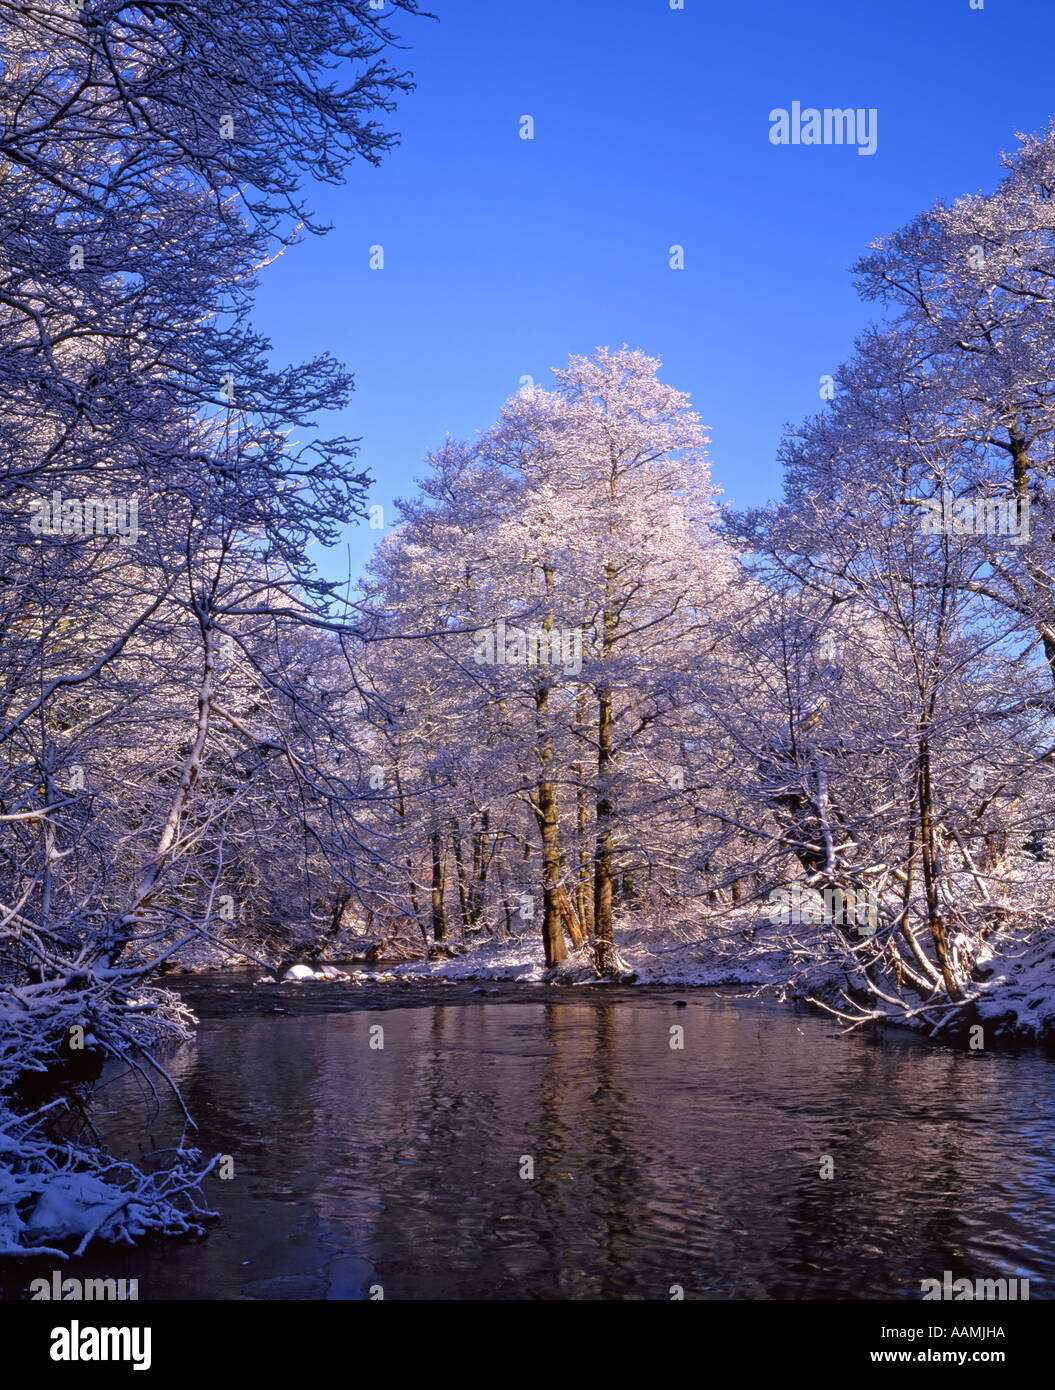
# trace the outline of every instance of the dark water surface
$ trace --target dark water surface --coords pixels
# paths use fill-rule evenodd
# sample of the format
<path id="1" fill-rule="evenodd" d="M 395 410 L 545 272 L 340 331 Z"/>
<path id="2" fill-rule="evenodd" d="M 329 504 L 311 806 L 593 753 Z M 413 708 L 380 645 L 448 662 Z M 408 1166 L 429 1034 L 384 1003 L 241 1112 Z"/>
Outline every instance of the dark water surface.
<path id="1" fill-rule="evenodd" d="M 920 1298 L 920 1280 L 943 1275 L 1029 1278 L 1031 1298 L 1048 1298 L 1055 1283 L 1055 1062 L 1036 1052 L 966 1054 L 899 1037 L 842 1036 L 822 1017 L 712 991 L 501 986 L 497 995 L 470 993 L 471 985 L 373 990 L 316 984 L 258 989 L 214 977 L 181 986 L 203 1019 L 195 1040 L 164 1058 L 198 1124 L 200 1148 L 234 1156 L 235 1180 L 207 1179 L 207 1197 L 223 1216 L 205 1239 L 111 1252 L 69 1262 L 66 1274 L 138 1277 L 141 1298 L 355 1299 L 380 1284 L 386 1298 L 668 1298 L 675 1283 L 691 1298 Z M 127 1102 L 137 1085 L 126 1074 L 100 1089 L 101 1127 L 108 1141 L 132 1155 L 174 1142 L 167 1107 L 143 1131 L 147 1109 Z M 16 1298 L 49 1261 L 4 1274 L 3 1291 Z M 669 1047 L 671 1025 L 684 1026 L 684 1051 Z M 818 1176 L 824 1154 L 835 1160 L 832 1181 Z M 369 1047 L 375 1025 L 384 1027 L 384 1050 Z M 520 1177 L 523 1157 L 534 1159 L 534 1179 Z"/>

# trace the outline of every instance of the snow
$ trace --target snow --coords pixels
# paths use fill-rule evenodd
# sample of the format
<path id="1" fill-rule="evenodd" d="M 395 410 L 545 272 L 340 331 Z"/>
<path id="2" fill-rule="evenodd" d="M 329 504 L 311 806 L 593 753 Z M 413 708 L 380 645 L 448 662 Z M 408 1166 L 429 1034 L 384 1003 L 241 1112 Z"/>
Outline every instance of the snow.
<path id="1" fill-rule="evenodd" d="M 25 1132 L 25 1122 L 0 1109 L 0 1256 L 48 1254 L 64 1259 L 73 1249 L 78 1253 L 93 1239 L 130 1241 L 150 1231 L 174 1234 L 201 1232 L 212 1215 L 194 1204 L 193 1193 L 203 1174 L 184 1167 L 201 1157 L 193 1150 L 183 1151 L 182 1160 L 162 1172 L 146 1175 L 127 1164 L 119 1164 L 94 1151 L 68 1149 L 64 1157 L 79 1167 L 59 1168 L 57 1146 L 49 1146 Z"/>
<path id="2" fill-rule="evenodd" d="M 799 940 L 789 942 L 787 929 L 759 923 L 756 909 L 726 916 L 721 932 L 711 926 L 681 924 L 675 929 L 660 930 L 627 920 L 614 929 L 618 955 L 634 986 L 749 987 L 787 999 L 816 999 L 835 1005 L 842 1001 L 842 991 L 862 984 L 862 978 L 847 975 L 842 959 L 825 940 L 823 929 L 799 927 Z M 980 946 L 965 936 L 959 939 L 959 949 L 972 952 L 978 973 L 987 976 L 973 986 L 972 1004 L 990 1042 L 998 1038 L 1037 1041 L 1055 1037 L 1055 934 L 1027 946 L 1011 926 Z M 541 939 L 534 933 L 517 938 L 482 944 L 460 955 L 392 966 L 386 978 L 560 983 L 574 985 L 600 983 L 589 949 L 573 952 L 557 970 L 546 971 Z M 929 1029 L 932 1024 L 889 1014 L 884 1023 Z M 371 983 L 386 977 L 370 975 Z"/>
<path id="3" fill-rule="evenodd" d="M 987 948 L 980 962 L 993 973 L 979 986 L 980 996 L 976 1005 L 980 1019 L 993 1024 L 1000 1035 L 1025 1039 L 1043 1039 L 1055 1037 L 1055 939 L 1048 937 L 1024 946 L 1011 943 L 1003 954 Z"/>
<path id="4" fill-rule="evenodd" d="M 715 932 L 699 929 L 687 935 L 663 932 L 628 921 L 614 930 L 617 951 L 625 971 L 636 976 L 635 984 L 709 986 L 734 985 L 777 985 L 786 951 L 757 949 L 750 953 L 734 946 L 735 931 L 716 937 Z M 546 971 L 540 935 L 534 933 L 504 941 L 486 943 L 463 955 L 393 966 L 390 973 L 397 978 L 477 979 L 534 982 L 590 983 L 598 980 L 589 948 L 572 953 L 556 971 Z M 757 914 L 741 918 L 757 926 Z M 739 925 L 737 919 L 730 919 L 731 927 Z"/>
<path id="5" fill-rule="evenodd" d="M 58 1174 L 47 1184 L 25 1223 L 27 1232 L 31 1237 L 41 1234 L 54 1241 L 69 1236 L 82 1236 L 97 1229 L 103 1239 L 114 1235 L 119 1218 L 141 1230 L 146 1230 L 147 1208 L 122 1197 L 115 1188 L 85 1173 Z M 113 1210 L 120 1203 L 119 1211 Z"/>
<path id="6" fill-rule="evenodd" d="M 299 983 L 310 981 L 343 982 L 351 982 L 353 977 L 331 965 L 325 965 L 314 967 L 302 964 L 295 964 L 287 969 L 278 981 L 273 975 L 264 977 L 257 981 L 258 984 Z"/>
<path id="7" fill-rule="evenodd" d="M 141 1066 L 151 1066 L 163 1078 L 166 1073 L 145 1049 L 159 1042 L 187 1040 L 195 1017 L 181 1000 L 169 991 L 136 985 L 129 989 L 127 1001 L 116 1005 L 107 987 L 122 972 L 100 968 L 81 972 L 79 988 L 61 983 L 61 1008 L 56 1008 L 54 982 L 5 987 L 0 996 L 0 1255 L 49 1254 L 62 1259 L 94 1238 L 131 1241 L 149 1231 L 183 1234 L 201 1232 L 213 1215 L 198 1205 L 198 1186 L 208 1167 L 197 1150 L 178 1150 L 166 1166 L 148 1174 L 86 1143 L 65 1141 L 49 1136 L 47 1125 L 54 1115 L 64 1113 L 66 1101 L 56 1098 L 32 1113 L 19 1113 L 7 1092 L 18 1080 L 56 1064 L 56 1040 L 78 1021 L 85 1025 L 85 1039 L 97 1040 L 109 1056 L 126 1058 L 138 1048 Z"/>

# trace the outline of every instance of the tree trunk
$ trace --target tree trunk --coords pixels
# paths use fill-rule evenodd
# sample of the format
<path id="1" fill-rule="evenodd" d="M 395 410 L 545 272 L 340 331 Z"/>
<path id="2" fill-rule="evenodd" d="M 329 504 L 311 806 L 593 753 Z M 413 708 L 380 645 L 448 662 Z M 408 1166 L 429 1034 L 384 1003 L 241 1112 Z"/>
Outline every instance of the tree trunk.
<path id="1" fill-rule="evenodd" d="M 622 883 L 621 894 L 622 900 L 628 907 L 633 906 L 635 898 L 634 876 L 632 871 L 628 869 L 624 869 L 622 875 Z"/>
<path id="2" fill-rule="evenodd" d="M 610 688 L 604 687 L 598 694 L 598 795 L 596 805 L 596 842 L 594 866 L 594 921 L 596 966 L 603 973 L 611 973 L 615 968 L 613 917 L 613 839 L 612 828 L 613 806 L 609 791 L 609 781 L 612 758 L 612 700 Z"/>
<path id="3" fill-rule="evenodd" d="M 925 731 L 919 741 L 917 789 L 918 793 L 920 821 L 920 847 L 929 927 L 944 982 L 950 999 L 959 1001 L 963 996 L 949 947 L 948 937 L 939 899 L 940 859 L 936 839 L 933 810 L 929 741 Z"/>
<path id="4" fill-rule="evenodd" d="M 496 860 L 499 885 L 499 892 L 504 914 L 506 939 L 510 939 L 512 935 L 512 918 L 502 857 L 503 852 L 500 847 Z"/>
<path id="5" fill-rule="evenodd" d="M 558 892 L 558 905 L 564 926 L 573 946 L 577 949 L 585 944 L 586 938 L 579 919 L 565 891 L 562 887 Z"/>
<path id="6" fill-rule="evenodd" d="M 554 758 L 553 744 L 548 727 L 549 682 L 540 679 L 535 691 L 537 741 L 536 751 L 539 767 L 534 810 L 542 841 L 543 897 L 543 919 L 542 930 L 546 968 L 552 968 L 565 959 L 567 954 L 562 925 L 560 905 L 561 853 L 559 837 L 559 813 L 552 773 Z M 547 617 L 545 628 L 550 625 Z"/>
<path id="7" fill-rule="evenodd" d="M 428 934 L 422 919 L 420 899 L 418 893 L 413 861 L 409 853 L 405 856 L 408 884 L 408 892 L 414 919 L 421 933 L 427 950 L 428 942 Z M 398 799 L 397 805 L 401 823 L 401 836 L 405 844 L 408 840 L 408 833 L 406 827 L 406 807 L 399 768 L 398 759 L 395 765 L 395 777 Z"/>
<path id="8" fill-rule="evenodd" d="M 484 903 L 488 868 L 489 846 L 489 812 L 485 809 L 481 814 L 481 830 L 473 836 L 473 861 L 472 878 L 470 886 L 470 921 L 474 929 L 477 925 Z"/>
<path id="9" fill-rule="evenodd" d="M 470 925 L 470 912 L 466 888 L 466 881 L 462 853 L 459 823 L 455 818 L 451 823 L 452 827 L 452 846 L 455 860 L 462 934 L 464 940 Z"/>
<path id="10" fill-rule="evenodd" d="M 432 863 L 431 904 L 433 939 L 439 943 L 447 938 L 447 924 L 445 902 L 445 875 L 441 857 L 442 843 L 438 830 L 434 830 L 430 838 Z"/>
<path id="11" fill-rule="evenodd" d="M 578 761 L 574 766 L 576 781 L 577 827 L 579 856 L 578 877 L 575 893 L 577 913 L 586 940 L 592 939 L 594 931 L 593 893 L 591 881 L 592 877 L 592 858 L 589 837 L 589 817 L 586 788 L 586 764 Z M 581 746 L 585 746 L 585 733 L 587 714 L 585 693 L 580 693 L 576 700 L 576 722 Z"/>
<path id="12" fill-rule="evenodd" d="M 594 876 L 594 914 L 596 963 L 599 971 L 606 974 L 614 972 L 616 963 L 613 920 L 613 834 L 614 808 L 611 785 L 614 759 L 614 713 L 612 688 L 603 677 L 597 691 L 598 707 L 598 733 L 595 867 Z M 612 603 L 617 573 L 614 565 L 609 561 L 605 567 L 605 603 L 601 622 L 601 657 L 604 664 L 609 660 L 616 638 L 618 615 Z M 615 486 L 615 467 L 613 459 L 613 491 Z"/>
<path id="13" fill-rule="evenodd" d="M 343 921 L 344 913 L 352 896 L 351 891 L 339 891 L 336 896 L 332 910 L 330 926 L 327 935 L 327 939 L 331 940 L 339 934 Z"/>

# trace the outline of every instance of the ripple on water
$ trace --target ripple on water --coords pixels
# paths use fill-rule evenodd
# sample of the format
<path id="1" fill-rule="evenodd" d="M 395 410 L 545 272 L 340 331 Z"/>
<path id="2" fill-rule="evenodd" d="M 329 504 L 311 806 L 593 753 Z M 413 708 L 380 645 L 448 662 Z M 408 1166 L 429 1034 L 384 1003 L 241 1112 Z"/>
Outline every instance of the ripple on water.
<path id="1" fill-rule="evenodd" d="M 469 996 L 465 985 L 456 1003 L 262 1017 L 233 1004 L 227 1017 L 206 1017 L 196 1039 L 169 1060 L 201 1129 L 195 1140 L 205 1151 L 234 1155 L 236 1180 L 208 1179 L 207 1197 L 224 1217 L 208 1239 L 154 1251 L 107 1251 L 70 1271 L 140 1277 L 141 1298 L 181 1296 L 269 1299 L 364 1298 L 379 1284 L 387 1297 L 667 1298 L 675 1282 L 692 1298 L 918 1298 L 920 1281 L 950 1268 L 967 1277 L 1029 1277 L 1032 1297 L 1044 1299 L 1055 1275 L 1055 1064 L 1038 1054 L 987 1055 L 984 1062 L 918 1042 L 833 1035 L 827 1020 L 700 992 L 678 1012 L 664 995 L 627 991 L 603 998 L 552 991 L 513 1003 Z M 118 1078 L 103 1091 L 106 1137 L 133 1154 L 144 1144 L 141 1108 L 129 1119 L 133 1082 Z M 152 1123 L 149 1146 L 173 1142 L 164 1115 Z M 672 1017 L 686 1029 L 684 1051 L 669 1047 Z M 384 1050 L 370 1049 L 370 1027 L 384 1027 Z M 819 1176 L 824 1156 L 835 1164 L 831 1181 Z"/>

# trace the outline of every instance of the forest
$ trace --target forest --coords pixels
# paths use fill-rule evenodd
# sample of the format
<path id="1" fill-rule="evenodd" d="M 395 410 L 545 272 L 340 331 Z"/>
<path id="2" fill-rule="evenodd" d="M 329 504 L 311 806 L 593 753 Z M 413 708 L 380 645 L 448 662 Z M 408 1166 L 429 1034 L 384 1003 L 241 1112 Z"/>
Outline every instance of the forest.
<path id="1" fill-rule="evenodd" d="M 321 345 L 312 360 L 282 365 L 253 322 L 254 294 L 270 263 L 316 233 L 310 189 L 382 160 L 396 144 L 390 114 L 414 89 L 392 30 L 365 0 L 185 0 L 180 4 L 0 0 L 3 123 L 0 129 L 0 669 L 0 1255 L 60 1253 L 75 1210 L 92 1210 L 77 1244 L 202 1228 L 201 1182 L 216 1160 L 188 1145 L 149 1168 L 109 1157 L 54 1089 L 121 1061 L 164 1090 L 164 1046 L 192 1036 L 192 1011 L 164 978 L 177 970 L 251 965 L 258 975 L 361 957 L 399 970 L 490 974 L 506 963 L 550 981 L 744 980 L 814 1004 L 848 1030 L 885 1020 L 936 1038 L 1042 1040 L 1055 1036 L 1055 835 L 1055 409 L 1055 125 L 1018 139 L 991 191 L 932 206 L 865 249 L 852 274 L 875 319 L 782 447 L 783 497 L 764 508 L 727 507 L 712 476 L 706 418 L 645 350 L 625 344 L 567 357 L 547 385 L 525 385 L 475 439 L 440 438 L 361 578 L 329 579 L 310 560 L 353 523 L 370 526 L 370 477 L 351 438 L 326 436 L 325 417 L 351 399 L 353 375 Z M 423 25 L 416 0 L 390 0 L 387 14 Z"/>

